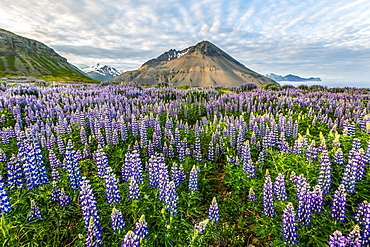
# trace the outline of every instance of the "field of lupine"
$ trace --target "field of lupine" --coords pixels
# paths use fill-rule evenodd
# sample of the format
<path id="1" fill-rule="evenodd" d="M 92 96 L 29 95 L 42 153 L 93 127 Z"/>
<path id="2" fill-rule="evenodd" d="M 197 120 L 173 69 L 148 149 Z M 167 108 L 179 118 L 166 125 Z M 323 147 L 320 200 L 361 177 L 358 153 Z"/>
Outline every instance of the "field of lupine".
<path id="1" fill-rule="evenodd" d="M 235 88 L 146 88 L 136 84 L 102 86 L 94 85 L 30 85 L 0 84 L 0 243 L 4 246 L 244 246 L 250 244 L 254 246 L 364 246 L 370 244 L 370 170 L 370 91 L 365 89 L 329 89 L 318 86 L 283 87 L 271 86 L 261 89 L 248 84 Z"/>

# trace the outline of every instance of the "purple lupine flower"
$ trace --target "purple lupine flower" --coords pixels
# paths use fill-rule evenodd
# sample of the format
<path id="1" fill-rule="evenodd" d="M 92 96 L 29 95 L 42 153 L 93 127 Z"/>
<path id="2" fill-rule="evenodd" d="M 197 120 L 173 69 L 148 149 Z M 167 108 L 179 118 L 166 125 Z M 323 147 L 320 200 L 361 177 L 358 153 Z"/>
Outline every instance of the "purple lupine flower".
<path id="1" fill-rule="evenodd" d="M 254 165 L 252 159 L 246 159 L 248 160 L 243 160 L 243 170 L 247 176 L 247 178 L 251 178 L 256 176 L 255 175 L 256 165 Z"/>
<path id="2" fill-rule="evenodd" d="M 253 188 L 250 188 L 248 196 L 248 200 L 250 201 L 254 201 L 252 202 L 256 201 L 256 196 L 254 191 Z"/>
<path id="3" fill-rule="evenodd" d="M 23 184 L 24 180 L 24 175 L 21 167 L 18 160 L 18 157 L 13 155 L 9 160 L 9 161 L 7 164 L 7 181 L 8 187 L 9 185 L 11 189 L 17 188 L 21 188 L 25 186 Z"/>
<path id="4" fill-rule="evenodd" d="M 293 205 L 290 201 L 287 206 L 284 210 L 282 220 L 283 224 L 282 228 L 283 232 L 284 243 L 285 242 L 289 245 L 295 246 L 298 242 L 297 227 L 296 218 L 296 214 L 295 214 Z"/>
<path id="5" fill-rule="evenodd" d="M 362 245 L 369 245 L 370 243 L 370 203 L 369 203 L 366 201 L 364 201 L 364 202 L 358 205 L 354 218 L 356 222 L 360 225 L 362 225 L 362 229 L 361 233 L 362 239 Z"/>
<path id="6" fill-rule="evenodd" d="M 310 186 L 307 181 L 305 177 L 301 175 L 297 177 L 296 191 L 298 203 L 297 216 L 298 214 L 298 221 L 303 224 L 301 225 L 305 225 L 307 226 L 311 224 L 313 205 L 312 193 L 310 190 Z"/>
<path id="7" fill-rule="evenodd" d="M 134 177 L 137 183 L 141 184 L 143 181 L 143 174 L 142 176 L 143 171 L 143 167 L 139 152 L 138 151 L 134 149 L 131 153 L 127 153 L 125 156 L 125 163 L 123 167 L 122 168 L 122 174 L 123 182 L 124 180 L 127 184 L 129 177 Z"/>
<path id="8" fill-rule="evenodd" d="M 150 188 L 154 189 L 154 188 L 158 187 L 158 167 L 157 156 L 153 155 L 152 155 L 148 161 L 148 166 L 147 166 L 149 177 Z"/>
<path id="9" fill-rule="evenodd" d="M 135 227 L 134 232 L 139 239 L 147 239 L 145 238 L 149 235 L 148 230 L 147 223 L 145 219 L 145 215 L 142 215 L 139 220 L 136 224 Z"/>
<path id="10" fill-rule="evenodd" d="M 174 213 L 175 215 L 177 212 L 176 208 L 177 208 L 178 197 L 176 191 L 176 186 L 174 182 L 175 181 L 172 181 L 167 183 L 166 188 L 165 187 L 166 193 L 164 202 L 167 206 L 166 209 L 170 211 L 171 217 Z"/>
<path id="11" fill-rule="evenodd" d="M 173 182 L 174 180 L 174 182 L 177 188 L 180 184 L 180 176 L 178 167 L 179 166 L 175 163 L 174 162 L 171 168 L 171 178 Z"/>
<path id="12" fill-rule="evenodd" d="M 86 132 L 84 127 L 82 126 L 80 130 L 80 139 L 82 144 L 86 144 L 87 142 L 87 137 Z"/>
<path id="13" fill-rule="evenodd" d="M 195 224 L 194 227 L 198 234 L 202 234 L 204 232 L 209 221 L 209 219 L 205 219 L 207 220 L 202 221 L 198 224 Z"/>
<path id="14" fill-rule="evenodd" d="M 315 140 L 312 140 L 311 144 L 308 147 L 306 151 L 306 154 L 305 155 L 308 159 L 315 160 L 317 159 L 318 154 L 316 146 Z"/>
<path id="15" fill-rule="evenodd" d="M 99 144 L 98 148 L 94 154 L 94 159 L 96 163 L 97 170 L 97 174 L 100 178 L 104 179 L 106 175 L 108 175 L 107 171 L 108 165 L 108 158 L 106 154 L 104 152 L 100 145 Z"/>
<path id="16" fill-rule="evenodd" d="M 168 169 L 163 158 L 163 156 L 161 156 L 158 161 L 159 163 L 158 180 L 159 178 L 158 185 L 159 189 L 158 193 L 158 197 L 161 202 L 163 202 L 165 201 L 166 193 L 166 186 L 169 181 Z"/>
<path id="17" fill-rule="evenodd" d="M 179 171 L 179 175 L 180 183 L 185 183 L 185 172 L 182 164 L 180 164 Z"/>
<path id="18" fill-rule="evenodd" d="M 105 185 L 107 200 L 108 205 L 118 203 L 121 199 L 119 190 L 118 189 L 118 182 L 116 176 L 113 172 L 111 167 L 108 167 L 107 172 L 108 173 L 105 177 Z"/>
<path id="19" fill-rule="evenodd" d="M 36 204 L 34 200 L 31 200 L 31 209 L 30 213 L 28 217 L 28 221 L 31 221 L 37 219 L 42 218 L 42 213 L 40 209 Z"/>
<path id="20" fill-rule="evenodd" d="M 148 143 L 147 134 L 147 127 L 146 129 L 145 122 L 143 121 L 141 121 L 140 126 L 140 145 L 142 148 L 146 147 Z"/>
<path id="21" fill-rule="evenodd" d="M 333 235 L 331 235 L 328 242 L 327 242 L 330 247 L 346 247 L 347 245 L 347 239 L 341 234 L 343 233 L 338 230 L 334 232 Z"/>
<path id="22" fill-rule="evenodd" d="M 214 161 L 215 159 L 215 155 L 214 144 L 212 140 L 211 140 L 208 146 L 208 160 L 210 161 Z"/>
<path id="23" fill-rule="evenodd" d="M 323 150 L 320 159 L 320 170 L 318 174 L 318 179 L 317 184 L 320 185 L 323 191 L 324 196 L 325 195 L 330 193 L 331 183 L 332 170 L 330 161 L 327 150 Z"/>
<path id="24" fill-rule="evenodd" d="M 112 209 L 111 218 L 111 228 L 112 228 L 114 232 L 123 230 L 125 226 L 124 218 L 123 217 L 122 212 L 118 210 L 115 208 Z"/>
<path id="25" fill-rule="evenodd" d="M 102 237 L 99 229 L 97 225 L 95 224 L 94 219 L 93 217 L 90 217 L 89 222 L 87 229 L 87 236 L 85 241 L 85 245 L 88 247 L 93 247 L 102 246 Z"/>
<path id="26" fill-rule="evenodd" d="M 198 176 L 199 168 L 194 165 L 191 170 L 189 176 L 189 186 L 188 184 L 189 191 L 193 191 L 194 192 L 198 190 Z"/>
<path id="27" fill-rule="evenodd" d="M 274 194 L 277 201 L 283 201 L 287 200 L 287 195 L 285 183 L 285 176 L 281 173 L 280 172 L 276 178 L 274 185 Z"/>
<path id="28" fill-rule="evenodd" d="M 1 174 L 0 175 L 0 219 L 4 213 L 10 213 L 10 212 L 12 208 L 11 204 L 9 200 L 8 194 L 5 189 L 5 186 L 3 182 Z"/>
<path id="29" fill-rule="evenodd" d="M 322 213 L 324 200 L 323 199 L 323 194 L 320 186 L 318 185 L 316 185 L 313 190 L 311 196 L 312 194 L 313 212 L 318 213 Z"/>
<path id="30" fill-rule="evenodd" d="M 338 165 L 343 165 L 344 163 L 344 158 L 343 153 L 341 148 L 340 148 L 338 149 L 337 149 L 334 155 L 334 160 L 333 162 Z"/>
<path id="31" fill-rule="evenodd" d="M 347 194 L 345 188 L 343 184 L 340 184 L 338 188 L 335 192 L 333 198 L 333 200 L 331 208 L 331 212 L 330 214 L 331 218 L 338 220 L 336 221 L 340 221 L 344 222 L 345 221 L 346 209 L 346 202 L 347 202 L 346 198 Z"/>
<path id="32" fill-rule="evenodd" d="M 61 188 L 59 197 L 58 201 L 60 206 L 64 206 L 63 207 L 69 204 L 70 203 L 70 199 L 68 195 L 66 193 L 63 188 Z"/>
<path id="33" fill-rule="evenodd" d="M 349 160 L 347 164 L 345 165 L 344 170 L 342 175 L 341 184 L 343 184 L 345 189 L 346 189 L 346 192 L 350 193 L 354 193 L 356 188 L 357 182 L 359 177 L 362 172 L 361 165 L 362 167 L 362 162 L 360 158 L 359 159 L 359 155 L 355 154 L 353 158 Z"/>
<path id="34" fill-rule="evenodd" d="M 78 162 L 75 155 L 77 153 L 73 150 L 72 141 L 70 140 L 69 139 L 65 153 L 65 159 L 64 166 L 66 167 L 70 184 L 72 190 L 79 190 L 80 188 L 80 184 L 82 179 L 80 173 Z"/>
<path id="35" fill-rule="evenodd" d="M 273 186 L 270 175 L 268 173 L 265 178 L 265 182 L 263 186 L 263 201 L 264 215 L 267 217 L 274 218 L 275 216 L 274 200 L 273 195 Z"/>
<path id="36" fill-rule="evenodd" d="M 347 246 L 356 247 L 362 247 L 361 242 L 360 227 L 357 225 L 355 225 L 355 226 L 351 232 L 349 234 L 347 238 Z"/>
<path id="37" fill-rule="evenodd" d="M 139 185 L 135 179 L 134 177 L 130 177 L 129 180 L 129 199 L 132 200 L 139 200 L 140 196 L 140 190 Z"/>
<path id="38" fill-rule="evenodd" d="M 139 240 L 138 236 L 132 231 L 128 231 L 124 238 L 124 242 L 123 240 L 121 247 L 140 247 Z"/>
<path id="39" fill-rule="evenodd" d="M 201 147 L 200 138 L 198 137 L 196 137 L 195 142 L 194 151 L 195 155 L 195 159 L 196 161 L 201 162 L 202 160 L 202 154 Z"/>
<path id="40" fill-rule="evenodd" d="M 51 200 L 51 201 L 56 202 L 57 202 L 60 196 L 60 191 L 61 191 L 59 187 L 57 185 L 56 181 L 53 181 L 52 184 L 53 190 L 52 188 L 52 193 L 50 194 Z"/>
<path id="41" fill-rule="evenodd" d="M 57 138 L 57 142 L 59 153 L 62 155 L 64 155 L 66 150 L 65 151 L 65 146 L 63 141 L 60 135 L 58 135 Z"/>
<path id="42" fill-rule="evenodd" d="M 102 245 L 101 231 L 102 231 L 101 227 L 100 220 L 97 209 L 97 203 L 93 193 L 90 181 L 83 177 L 80 184 L 80 188 L 81 188 L 79 193 L 80 197 L 80 205 L 85 226 L 85 227 L 89 235 L 89 226 L 92 219 L 92 221 L 94 225 L 93 230 L 96 226 L 97 231 L 93 233 L 96 238 L 98 245 Z"/>
<path id="43" fill-rule="evenodd" d="M 214 197 L 212 201 L 209 209 L 208 218 L 210 221 L 215 223 L 219 222 L 220 219 L 219 212 L 218 204 L 215 197 Z"/>
<path id="44" fill-rule="evenodd" d="M 7 162 L 7 157 L 5 153 L 1 147 L 0 149 L 0 162 Z"/>

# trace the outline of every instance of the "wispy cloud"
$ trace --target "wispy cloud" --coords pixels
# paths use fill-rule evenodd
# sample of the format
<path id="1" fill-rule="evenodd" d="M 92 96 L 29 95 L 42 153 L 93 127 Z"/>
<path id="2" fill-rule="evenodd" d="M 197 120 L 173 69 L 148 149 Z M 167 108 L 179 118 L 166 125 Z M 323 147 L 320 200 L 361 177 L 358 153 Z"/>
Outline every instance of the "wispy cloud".
<path id="1" fill-rule="evenodd" d="M 166 1 L 152 0 L 123 0 L 119 1 L 99 0 L 94 1 L 80 0 L 50 1 L 46 0 L 1 0 L 0 5 L 0 27 L 24 36 L 38 40 L 52 47 L 72 63 L 84 68 L 96 62 L 108 63 L 124 70 L 135 69 L 147 60 L 154 57 L 171 48 L 182 49 L 206 39 L 214 43 L 250 68 L 262 73 L 294 73 L 304 76 L 319 76 L 325 78 L 339 78 L 349 81 L 353 80 L 366 81 L 370 76 L 369 68 L 370 60 L 370 2 L 365 0 L 324 0 L 320 1 L 308 0 L 297 1 L 279 0 L 262 1 L 254 0 L 170 0 Z M 351 67 L 351 71 L 344 70 Z"/>

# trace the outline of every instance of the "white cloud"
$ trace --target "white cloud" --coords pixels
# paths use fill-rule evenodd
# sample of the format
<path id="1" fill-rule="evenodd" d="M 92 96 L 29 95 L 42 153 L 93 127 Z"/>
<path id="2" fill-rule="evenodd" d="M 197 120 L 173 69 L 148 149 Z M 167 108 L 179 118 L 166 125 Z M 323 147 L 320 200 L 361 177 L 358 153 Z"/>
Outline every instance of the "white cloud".
<path id="1" fill-rule="evenodd" d="M 294 73 L 311 73 L 307 76 L 319 76 L 323 75 L 334 78 L 338 77 L 338 73 L 343 73 L 342 64 L 351 65 L 354 73 L 341 76 L 350 79 L 354 77 L 365 81 L 369 76 L 366 72 L 370 63 L 370 57 L 363 55 L 370 50 L 370 2 L 365 0 L 321 0 L 283 1 L 277 0 L 263 1 L 253 0 L 249 1 L 239 0 L 171 0 L 167 1 L 153 0 L 123 0 L 119 1 L 99 0 L 94 1 L 74 0 L 59 1 L 37 0 L 1 0 L 0 5 L 0 27 L 24 36 L 38 40 L 53 47 L 71 62 L 81 67 L 87 67 L 96 62 L 107 63 L 121 69 L 135 69 L 147 60 L 171 48 L 183 49 L 204 39 L 210 40 L 247 66 L 259 72 Z"/>

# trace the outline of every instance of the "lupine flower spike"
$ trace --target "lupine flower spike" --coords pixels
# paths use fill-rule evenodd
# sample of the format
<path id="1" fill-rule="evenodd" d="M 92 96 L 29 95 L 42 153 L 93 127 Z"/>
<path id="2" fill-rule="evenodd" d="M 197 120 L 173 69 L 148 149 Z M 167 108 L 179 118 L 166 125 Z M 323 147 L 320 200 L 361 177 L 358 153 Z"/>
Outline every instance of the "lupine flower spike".
<path id="1" fill-rule="evenodd" d="M 218 204 L 215 197 L 214 197 L 210 206 L 209 211 L 208 219 L 212 222 L 216 223 L 219 222 L 220 219 L 219 212 Z"/>
<path id="2" fill-rule="evenodd" d="M 283 234 L 284 242 L 285 242 L 289 245 L 295 246 L 298 242 L 297 227 L 296 218 L 296 214 L 295 214 L 293 205 L 290 201 L 285 209 L 284 209 L 282 221 L 283 221 Z"/>

